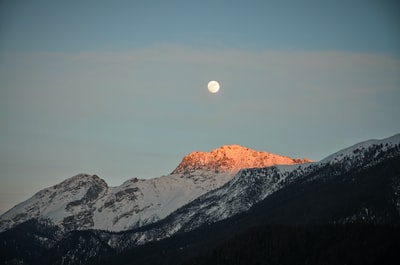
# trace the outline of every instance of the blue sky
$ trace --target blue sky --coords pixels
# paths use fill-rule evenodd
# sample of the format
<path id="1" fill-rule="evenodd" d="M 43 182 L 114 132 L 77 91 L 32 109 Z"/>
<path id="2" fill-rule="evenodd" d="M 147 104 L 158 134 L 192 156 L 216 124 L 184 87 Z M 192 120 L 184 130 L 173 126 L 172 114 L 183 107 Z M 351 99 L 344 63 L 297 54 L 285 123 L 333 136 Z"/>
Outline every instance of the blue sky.
<path id="1" fill-rule="evenodd" d="M 318 160 L 339 149 L 366 139 L 387 137 L 400 132 L 400 29 L 399 4 L 395 1 L 64 1 L 12 1 L 2 0 L 0 6 L 0 212 L 29 197 L 39 190 L 82 172 L 97 174 L 111 185 L 118 185 L 132 177 L 150 178 L 170 173 L 187 153 L 197 150 L 209 151 L 224 144 L 239 144 L 252 148 L 295 157 L 306 157 Z M 222 89 L 216 94 L 208 94 L 206 86 L 209 80 L 219 80 Z"/>
<path id="2" fill-rule="evenodd" d="M 1 30 L 3 36 L 1 46 L 2 50 L 33 51 L 91 51 L 95 50 L 110 51 L 130 50 L 136 48 L 145 48 L 162 44 L 176 44 L 199 48 L 230 48 L 258 50 L 272 49 L 276 50 L 344 50 L 374 52 L 398 52 L 399 46 L 398 18 L 399 6 L 397 1 L 354 0 L 346 1 L 192 1 L 115 1 L 57 1 L 6 1 L 1 1 Z"/>

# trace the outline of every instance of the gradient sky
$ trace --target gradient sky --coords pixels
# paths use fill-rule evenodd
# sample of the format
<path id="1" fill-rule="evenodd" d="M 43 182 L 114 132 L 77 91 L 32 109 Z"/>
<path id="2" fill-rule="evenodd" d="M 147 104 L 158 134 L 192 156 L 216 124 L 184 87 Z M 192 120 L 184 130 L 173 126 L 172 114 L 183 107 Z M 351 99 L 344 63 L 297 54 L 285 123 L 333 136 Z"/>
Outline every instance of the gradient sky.
<path id="1" fill-rule="evenodd" d="M 133 177 L 149 178 L 169 174 L 187 153 L 198 150 L 208 151 L 226 144 L 238 144 L 255 149 L 295 157 L 305 157 L 318 160 L 340 149 L 367 139 L 388 137 L 400 132 L 400 6 L 397 1 L 374 0 L 352 1 L 124 1 L 22 1 L 0 0 L 0 213 L 31 196 L 40 189 L 50 186 L 81 172 L 97 174 L 114 187 Z M 209 94 L 206 87 L 209 80 L 219 80 L 222 89 L 216 94 Z"/>

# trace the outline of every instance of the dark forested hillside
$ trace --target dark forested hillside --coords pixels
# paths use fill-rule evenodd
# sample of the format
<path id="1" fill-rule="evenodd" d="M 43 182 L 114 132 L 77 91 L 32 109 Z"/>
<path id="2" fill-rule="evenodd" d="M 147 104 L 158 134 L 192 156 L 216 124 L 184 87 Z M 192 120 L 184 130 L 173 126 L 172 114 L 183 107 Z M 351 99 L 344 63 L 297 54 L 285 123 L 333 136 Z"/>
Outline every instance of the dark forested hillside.
<path id="1" fill-rule="evenodd" d="M 239 265 L 267 264 L 272 265 L 281 265 L 304 264 L 312 265 L 361 264 L 366 265 L 371 264 L 398 264 L 400 257 L 399 247 L 400 227 L 389 225 L 355 224 L 339 225 L 320 225 L 288 226 L 270 225 L 259 227 L 255 227 L 227 241 L 207 256 L 200 256 L 184 263 L 186 265 L 192 264 L 203 265 L 230 265 L 234 264 Z"/>

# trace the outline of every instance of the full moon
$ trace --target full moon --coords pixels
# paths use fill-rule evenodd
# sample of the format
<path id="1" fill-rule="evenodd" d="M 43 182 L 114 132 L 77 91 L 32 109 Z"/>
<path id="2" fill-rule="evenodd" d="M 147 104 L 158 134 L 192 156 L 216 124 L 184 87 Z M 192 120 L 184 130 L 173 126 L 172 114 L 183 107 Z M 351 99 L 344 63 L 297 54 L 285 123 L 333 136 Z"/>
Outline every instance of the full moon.
<path id="1" fill-rule="evenodd" d="M 219 91 L 220 87 L 219 83 L 216 81 L 211 81 L 209 82 L 207 87 L 208 87 L 209 92 L 213 93 L 217 93 Z"/>

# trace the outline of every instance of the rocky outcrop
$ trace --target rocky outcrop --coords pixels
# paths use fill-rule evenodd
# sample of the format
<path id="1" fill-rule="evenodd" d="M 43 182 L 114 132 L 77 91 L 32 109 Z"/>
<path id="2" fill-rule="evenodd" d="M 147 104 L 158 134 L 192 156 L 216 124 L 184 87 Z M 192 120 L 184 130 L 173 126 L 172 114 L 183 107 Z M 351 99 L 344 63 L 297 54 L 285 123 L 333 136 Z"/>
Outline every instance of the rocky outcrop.
<path id="1" fill-rule="evenodd" d="M 210 152 L 193 152 L 184 157 L 182 161 L 172 173 L 173 174 L 181 173 L 182 174 L 188 174 L 198 170 L 206 170 L 218 173 L 229 173 L 236 174 L 240 169 L 247 168 L 261 168 L 270 166 L 286 164 L 287 165 L 314 162 L 306 158 L 300 159 L 296 159 L 286 156 L 277 155 L 267 152 L 253 150 L 249 148 L 238 145 L 225 145 L 227 146 L 222 146 Z"/>

